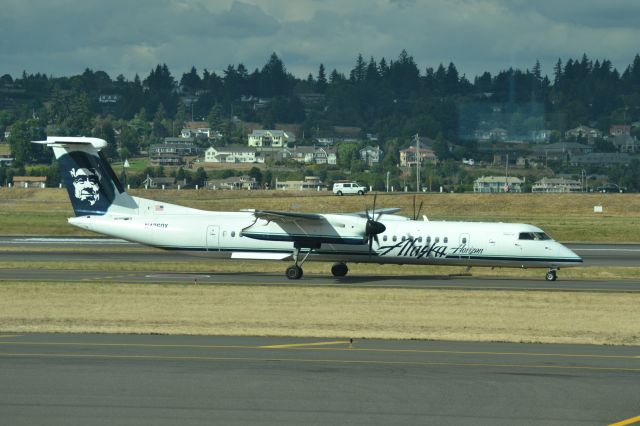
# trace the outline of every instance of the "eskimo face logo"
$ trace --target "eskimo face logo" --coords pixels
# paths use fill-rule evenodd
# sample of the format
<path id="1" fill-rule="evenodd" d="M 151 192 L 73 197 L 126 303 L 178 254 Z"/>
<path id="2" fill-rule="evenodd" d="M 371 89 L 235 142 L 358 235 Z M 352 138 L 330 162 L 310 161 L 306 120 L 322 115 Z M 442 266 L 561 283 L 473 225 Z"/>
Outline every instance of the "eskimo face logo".
<path id="1" fill-rule="evenodd" d="M 73 185 L 75 190 L 74 194 L 77 199 L 81 201 L 87 201 L 92 206 L 100 199 L 99 188 L 99 181 L 101 177 L 99 172 L 95 169 L 83 168 L 74 169 L 71 169 L 70 173 L 73 178 Z"/>

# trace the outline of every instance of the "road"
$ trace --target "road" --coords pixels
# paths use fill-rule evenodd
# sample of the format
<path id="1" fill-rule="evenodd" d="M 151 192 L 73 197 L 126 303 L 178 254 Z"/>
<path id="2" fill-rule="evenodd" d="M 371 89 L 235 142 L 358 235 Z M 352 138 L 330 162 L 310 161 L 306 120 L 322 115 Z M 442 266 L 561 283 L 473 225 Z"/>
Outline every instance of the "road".
<path id="1" fill-rule="evenodd" d="M 0 409 L 3 425 L 78 425 L 133 424 L 137 425 L 262 424 L 345 424 L 368 425 L 410 424 L 503 425 L 603 425 L 640 415 L 640 347 L 621 347 L 363 340 L 363 341 L 242 337 L 97 335 L 17 335 L 0 334 Z"/>

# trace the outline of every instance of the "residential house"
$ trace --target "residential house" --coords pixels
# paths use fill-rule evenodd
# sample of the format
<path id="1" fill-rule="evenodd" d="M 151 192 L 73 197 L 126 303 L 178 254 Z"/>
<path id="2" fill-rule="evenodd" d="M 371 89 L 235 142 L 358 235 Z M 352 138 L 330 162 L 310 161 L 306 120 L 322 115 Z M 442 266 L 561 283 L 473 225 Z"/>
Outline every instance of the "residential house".
<path id="1" fill-rule="evenodd" d="M 415 146 L 411 146 L 407 148 L 399 151 L 400 163 L 401 166 L 416 166 L 418 159 L 418 152 Z M 419 155 L 420 163 L 423 164 L 428 163 L 433 164 L 437 163 L 437 158 L 433 150 L 425 147 L 419 149 Z"/>
<path id="2" fill-rule="evenodd" d="M 582 191 L 582 184 L 577 180 L 561 178 L 549 178 L 545 177 L 534 183 L 532 187 L 532 192 L 537 193 L 557 193 L 580 192 Z"/>
<path id="3" fill-rule="evenodd" d="M 205 151 L 204 162 L 215 163 L 264 163 L 264 157 L 256 149 L 238 145 L 229 145 L 231 146 L 211 147 Z"/>
<path id="4" fill-rule="evenodd" d="M 21 188 L 45 188 L 46 182 L 46 176 L 13 176 L 13 186 Z"/>
<path id="5" fill-rule="evenodd" d="M 474 192 L 485 193 L 515 192 L 519 193 L 522 192 L 522 185 L 526 182 L 522 179 L 516 177 L 494 176 L 480 177 L 474 181 L 473 188 Z"/>
<path id="6" fill-rule="evenodd" d="M 586 138 L 589 144 L 594 143 L 595 139 L 602 138 L 603 134 L 599 130 L 583 125 L 578 126 L 565 132 L 565 137 L 569 139 Z"/>
<path id="7" fill-rule="evenodd" d="M 295 142 L 295 136 L 284 131 L 280 130 L 254 130 L 248 137 L 248 146 L 253 147 L 286 147 Z"/>
<path id="8" fill-rule="evenodd" d="M 508 130 L 501 128 L 493 128 L 489 130 L 475 130 L 474 133 L 475 138 L 480 141 L 490 141 L 494 140 L 499 141 L 505 141 L 508 136 Z"/>
<path id="9" fill-rule="evenodd" d="M 544 143 L 549 141 L 551 136 L 552 131 L 550 130 L 544 129 L 546 130 L 533 130 L 529 132 L 529 137 L 532 142 L 537 143 Z"/>
<path id="10" fill-rule="evenodd" d="M 612 136 L 630 135 L 631 133 L 631 125 L 613 125 L 610 127 L 609 134 Z"/>
<path id="11" fill-rule="evenodd" d="M 536 145 L 533 149 L 533 155 L 529 158 L 545 165 L 547 161 L 565 161 L 575 155 L 582 155 L 590 153 L 593 151 L 593 146 L 582 144 L 575 142 L 557 142 L 559 143 Z"/>
<path id="12" fill-rule="evenodd" d="M 606 166 L 627 164 L 630 163 L 633 157 L 626 153 L 591 153 L 589 154 L 573 156 L 570 160 L 570 164 L 576 166 L 582 166 L 597 165 Z"/>
<path id="13" fill-rule="evenodd" d="M 181 131 L 181 138 L 205 138 L 209 139 L 218 137 L 219 132 L 213 131 L 209 126 L 208 122 L 204 121 L 193 121 L 185 123 L 185 127 Z"/>
<path id="14" fill-rule="evenodd" d="M 142 185 L 147 189 L 174 189 L 178 187 L 178 186 L 183 187 L 186 185 L 186 179 L 181 181 L 177 181 L 175 177 L 152 177 L 148 175 L 142 182 Z"/>
<path id="15" fill-rule="evenodd" d="M 9 167 L 13 164 L 14 158 L 9 156 L 10 155 L 0 155 L 0 167 Z"/>
<path id="16" fill-rule="evenodd" d="M 120 96 L 115 94 L 104 94 L 99 96 L 98 101 L 101 104 L 110 104 L 115 103 L 119 100 Z"/>
<path id="17" fill-rule="evenodd" d="M 382 159 L 383 155 L 383 151 L 378 146 L 372 147 L 374 146 L 366 146 L 359 151 L 361 160 L 369 166 L 379 163 Z"/>
<path id="18" fill-rule="evenodd" d="M 193 145 L 195 141 L 196 140 L 192 137 L 186 137 L 188 138 L 180 137 L 165 137 L 163 141 L 165 143 L 164 144 L 185 145 Z"/>
<path id="19" fill-rule="evenodd" d="M 276 179 L 276 189 L 287 190 L 314 190 L 318 191 L 326 189 L 324 184 L 319 177 L 315 176 L 306 176 L 303 181 L 280 181 Z"/>
<path id="20" fill-rule="evenodd" d="M 223 179 L 207 180 L 204 186 L 209 189 L 236 190 L 247 189 L 245 190 L 258 189 L 260 185 L 257 183 L 255 178 L 247 175 L 241 176 L 236 176 Z"/>
<path id="21" fill-rule="evenodd" d="M 277 153 L 277 159 L 282 160 L 291 159 L 304 164 L 324 164 L 335 165 L 337 162 L 336 150 L 335 148 L 303 146 L 297 146 L 293 148 L 284 148 Z"/>
<path id="22" fill-rule="evenodd" d="M 609 138 L 609 139 L 619 152 L 624 153 L 634 153 L 638 151 L 638 141 L 636 137 L 629 134 L 620 134 Z"/>
<path id="23" fill-rule="evenodd" d="M 156 165 L 168 165 L 172 166 L 184 164 L 184 158 L 190 156 L 196 156 L 199 151 L 198 147 L 192 144 L 186 143 L 165 143 L 163 144 L 154 144 L 149 147 L 149 156 L 151 164 Z"/>

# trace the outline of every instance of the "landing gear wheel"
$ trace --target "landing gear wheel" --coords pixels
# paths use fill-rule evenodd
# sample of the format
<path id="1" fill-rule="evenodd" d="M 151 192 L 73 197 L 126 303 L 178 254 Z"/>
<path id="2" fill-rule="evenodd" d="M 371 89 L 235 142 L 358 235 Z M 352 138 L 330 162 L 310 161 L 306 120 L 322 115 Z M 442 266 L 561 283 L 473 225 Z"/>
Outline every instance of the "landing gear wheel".
<path id="1" fill-rule="evenodd" d="M 346 264 L 344 263 L 336 263 L 332 265 L 331 270 L 333 276 L 337 277 L 341 277 L 345 276 L 348 272 L 348 268 Z"/>
<path id="2" fill-rule="evenodd" d="M 545 278 L 548 281 L 556 281 L 557 277 L 556 271 L 554 270 L 550 270 L 546 273 Z"/>
<path id="3" fill-rule="evenodd" d="M 338 191 L 337 194 L 338 196 L 342 196 L 343 195 L 342 191 Z"/>
<path id="4" fill-rule="evenodd" d="M 286 269 L 286 274 L 287 278 L 292 280 L 301 278 L 303 274 L 303 272 L 302 268 L 296 265 L 292 265 Z"/>

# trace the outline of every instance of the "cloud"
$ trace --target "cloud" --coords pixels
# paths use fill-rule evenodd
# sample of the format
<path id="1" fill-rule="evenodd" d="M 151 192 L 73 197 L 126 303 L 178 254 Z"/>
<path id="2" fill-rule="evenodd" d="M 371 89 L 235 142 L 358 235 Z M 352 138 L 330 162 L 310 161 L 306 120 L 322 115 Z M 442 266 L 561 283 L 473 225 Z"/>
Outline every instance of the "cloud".
<path id="1" fill-rule="evenodd" d="M 640 39 L 640 29 L 634 21 L 640 14 L 640 4 L 634 0 L 553 0 L 526 1 L 522 0 L 327 0 L 322 1 L 306 0 L 140 0 L 83 1 L 67 0 L 4 0 L 0 21 L 0 73 L 40 72 L 60 76 L 80 73 L 85 67 L 105 71 L 113 76 L 121 73 L 130 78 L 137 73 L 144 76 L 159 63 L 166 63 L 176 77 L 193 67 L 221 72 L 229 64 L 243 63 L 249 70 L 263 67 L 272 52 L 278 53 L 289 71 L 303 79 L 309 72 L 315 75 L 321 62 L 329 72 L 334 68 L 348 74 L 360 52 L 364 57 L 395 59 L 404 48 L 422 69 L 452 62 L 470 78 L 485 71 L 496 72 L 510 67 L 531 68 L 538 58 L 548 74 L 559 57 L 565 60 L 586 54 L 593 59 L 609 58 L 617 67 L 626 67 L 638 50 L 636 40 Z"/>

